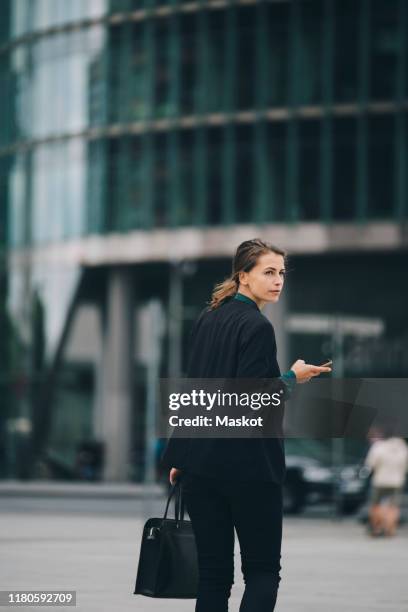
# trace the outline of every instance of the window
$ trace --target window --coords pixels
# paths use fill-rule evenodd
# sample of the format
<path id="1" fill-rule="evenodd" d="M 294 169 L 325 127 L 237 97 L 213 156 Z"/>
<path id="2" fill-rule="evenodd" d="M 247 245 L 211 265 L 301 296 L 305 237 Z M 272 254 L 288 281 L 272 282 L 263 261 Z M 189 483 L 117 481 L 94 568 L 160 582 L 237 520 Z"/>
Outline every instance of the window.
<path id="1" fill-rule="evenodd" d="M 154 71 L 155 87 L 154 99 L 155 109 L 155 116 L 159 118 L 165 117 L 170 114 L 169 102 L 169 98 L 171 82 L 170 61 L 169 52 L 169 39 L 170 35 L 169 28 L 169 19 L 159 19 L 154 23 L 155 37 L 155 49 L 154 53 L 155 61 Z"/>
<path id="2" fill-rule="evenodd" d="M 395 116 L 383 115 L 385 116 L 373 116 L 369 118 L 368 151 L 369 181 L 368 179 L 369 191 L 369 199 L 368 204 L 370 217 L 388 218 L 392 216 L 394 207 L 395 182 L 395 178 L 394 174 L 396 166 L 395 162 L 394 145 L 395 130 L 394 126 Z"/>
<path id="3" fill-rule="evenodd" d="M 359 32 L 360 12 L 361 2 L 356 2 L 356 0 L 337 0 L 335 11 L 335 34 L 334 57 L 334 97 L 336 102 L 348 102 L 357 100 L 358 66 L 358 46 L 360 38 Z"/>
<path id="4" fill-rule="evenodd" d="M 320 213 L 319 207 L 320 199 L 320 179 L 321 175 L 320 168 L 320 121 L 312 120 L 299 121 L 299 186 L 298 194 L 300 205 L 300 217 L 306 220 L 315 219 L 319 219 Z"/>
<path id="5" fill-rule="evenodd" d="M 153 173 L 154 194 L 153 201 L 153 225 L 157 227 L 162 227 L 168 225 L 168 216 L 169 170 L 169 166 L 167 162 L 167 135 L 163 133 L 155 133 L 153 139 L 154 160 Z"/>
<path id="6" fill-rule="evenodd" d="M 268 30 L 268 59 L 267 78 L 268 86 L 267 101 L 269 106 L 282 106 L 286 104 L 288 91 L 288 75 L 289 67 L 288 63 L 289 53 L 289 19 L 290 3 L 272 3 L 269 7 Z"/>
<path id="7" fill-rule="evenodd" d="M 194 133 L 189 130 L 181 130 L 180 135 L 180 188 L 182 191 L 182 199 L 179 212 L 180 216 L 179 223 L 182 225 L 193 225 L 193 213 L 195 193 L 194 192 L 194 155 L 193 151 L 194 143 Z"/>
<path id="8" fill-rule="evenodd" d="M 130 66 L 130 74 L 126 76 L 131 80 L 130 89 L 131 91 L 129 112 L 131 121 L 144 119 L 148 117 L 151 110 L 147 105 L 149 104 L 149 92 L 148 88 L 149 84 L 148 80 L 149 78 L 149 50 L 147 47 L 148 38 L 147 33 L 151 24 L 143 22 L 133 24 L 132 35 Z"/>
<path id="9" fill-rule="evenodd" d="M 333 179 L 334 183 L 334 206 L 333 217 L 336 219 L 352 219 L 354 215 L 356 195 L 356 166 L 357 162 L 356 147 L 356 120 L 353 118 L 343 118 L 334 120 L 333 143 L 334 149 L 333 153 L 334 157 Z"/>
<path id="10" fill-rule="evenodd" d="M 236 174 L 236 211 L 235 220 L 239 223 L 251 222 L 254 210 L 254 129 L 252 125 L 250 126 L 241 126 L 237 129 L 236 134 L 237 141 L 236 146 L 236 164 L 235 168 Z"/>
<path id="11" fill-rule="evenodd" d="M 223 134 L 221 128 L 212 128 L 208 130 L 208 148 L 209 188 L 209 195 L 207 221 L 208 225 L 215 225 L 221 223 L 222 197 L 222 183 L 223 177 L 222 173 L 223 165 L 223 157 L 222 152 Z"/>
<path id="12" fill-rule="evenodd" d="M 237 60 L 237 68 L 236 72 L 237 76 L 237 105 L 239 110 L 250 109 L 254 107 L 255 85 L 255 77 L 256 73 L 255 69 L 256 47 L 256 34 L 255 25 L 256 9 L 251 5 L 250 7 L 240 7 L 238 13 Z"/>
<path id="13" fill-rule="evenodd" d="M 208 89 L 202 93 L 206 97 L 208 112 L 220 112 L 224 107 L 224 84 L 226 76 L 225 71 L 225 13 L 220 11 L 210 11 L 208 14 L 208 26 L 209 44 L 207 45 L 209 57 L 208 78 Z"/>
<path id="14" fill-rule="evenodd" d="M 396 84 L 398 64 L 398 57 L 401 45 L 398 9 L 399 4 L 398 0 L 372 0 L 371 9 L 371 47 L 370 51 L 371 65 L 371 97 L 374 99 L 385 99 L 394 98 L 396 91 Z"/>
<path id="15" fill-rule="evenodd" d="M 287 142 L 287 122 L 278 123 L 274 122 L 268 123 L 268 139 L 269 149 L 268 153 L 270 172 L 269 178 L 270 186 L 270 197 L 271 199 L 269 208 L 267 212 L 267 220 L 283 221 L 285 218 L 285 205 L 286 191 L 285 186 L 287 166 L 286 156 Z"/>
<path id="16" fill-rule="evenodd" d="M 323 6 L 321 0 L 313 0 L 300 3 L 301 13 L 301 28 L 299 46 L 299 77 L 300 81 L 298 89 L 298 100 L 299 104 L 316 104 L 321 101 L 322 93 L 321 87 L 322 61 L 323 21 Z"/>
<path id="17" fill-rule="evenodd" d="M 176 66 L 180 71 L 180 98 L 181 114 L 186 115 L 194 114 L 195 108 L 195 101 L 196 73 L 198 64 L 197 59 L 197 41 L 196 14 L 191 15 L 183 15 L 181 19 L 181 49 L 180 66 Z"/>

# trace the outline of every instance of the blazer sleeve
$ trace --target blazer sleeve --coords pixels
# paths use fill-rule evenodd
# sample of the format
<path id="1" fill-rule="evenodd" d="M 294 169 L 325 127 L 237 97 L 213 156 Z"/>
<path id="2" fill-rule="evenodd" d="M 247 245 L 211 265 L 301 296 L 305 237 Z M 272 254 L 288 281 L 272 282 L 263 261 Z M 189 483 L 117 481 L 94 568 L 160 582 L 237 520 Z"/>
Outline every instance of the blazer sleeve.
<path id="1" fill-rule="evenodd" d="M 271 393 L 280 393 L 283 399 L 288 399 L 290 395 L 290 390 L 280 376 L 280 371 L 276 356 L 276 342 L 274 330 L 272 324 L 266 319 L 255 326 L 247 330 L 240 345 L 238 357 L 237 378 L 260 378 L 264 379 L 262 386 L 263 391 Z"/>

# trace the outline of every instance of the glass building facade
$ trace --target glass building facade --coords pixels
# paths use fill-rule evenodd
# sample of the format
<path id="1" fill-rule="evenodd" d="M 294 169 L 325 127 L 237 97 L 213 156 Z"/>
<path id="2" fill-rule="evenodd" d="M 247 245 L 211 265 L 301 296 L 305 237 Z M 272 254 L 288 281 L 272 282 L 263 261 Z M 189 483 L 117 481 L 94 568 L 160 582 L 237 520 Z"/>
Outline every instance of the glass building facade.
<path id="1" fill-rule="evenodd" d="M 308 222 L 329 226 L 338 223 L 390 222 L 399 226 L 407 216 L 407 185 L 408 7 L 405 0 L 69 0 L 19 0 L 0 3 L 0 90 L 3 98 L 0 119 L 0 242 L 10 256 L 1 280 L 7 289 L 10 360 L 26 382 L 39 363 L 54 363 L 77 295 L 83 290 L 83 272 L 79 264 L 49 256 L 53 248 L 65 243 L 75 245 L 94 236 L 123 235 L 133 231 L 187 228 L 228 228 L 243 224 L 283 224 L 289 227 Z M 29 396 L 29 383 L 13 382 Z M 30 347 L 29 356 L 21 357 L 18 347 Z"/>
<path id="2" fill-rule="evenodd" d="M 404 0 L 314 0 L 261 2 L 136 2 L 23 0 L 9 5 L 9 37 L 3 27 L 0 58 L 1 89 L 7 112 L 2 113 L 1 139 L 2 183 L 9 189 L 11 245 L 42 244 L 90 234 L 146 228 L 228 224 L 232 223 L 319 220 L 401 219 L 405 216 L 406 180 L 407 9 Z"/>

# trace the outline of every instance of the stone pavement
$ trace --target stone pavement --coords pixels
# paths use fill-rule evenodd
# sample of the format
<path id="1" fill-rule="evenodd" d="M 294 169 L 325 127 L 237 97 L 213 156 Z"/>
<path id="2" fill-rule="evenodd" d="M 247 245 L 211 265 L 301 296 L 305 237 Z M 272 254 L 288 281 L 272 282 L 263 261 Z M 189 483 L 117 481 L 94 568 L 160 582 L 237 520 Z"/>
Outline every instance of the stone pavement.
<path id="1" fill-rule="evenodd" d="M 13 496 L 0 498 L 0 589 L 77 590 L 77 611 L 82 612 L 194 612 L 194 600 L 157 600 L 132 594 L 136 573 L 142 527 L 147 516 L 162 516 L 164 499 L 76 500 L 63 497 L 57 500 L 44 497 L 40 500 Z M 403 527 L 395 539 L 369 539 L 362 526 L 352 519 L 336 522 L 329 518 L 286 518 L 284 524 L 282 579 L 276 612 L 408 612 L 408 527 Z M 237 612 L 244 586 L 240 570 L 239 547 L 236 539 L 235 562 L 235 579 L 230 602 L 230 612 Z M 65 608 L 48 607 L 40 609 L 60 610 Z"/>

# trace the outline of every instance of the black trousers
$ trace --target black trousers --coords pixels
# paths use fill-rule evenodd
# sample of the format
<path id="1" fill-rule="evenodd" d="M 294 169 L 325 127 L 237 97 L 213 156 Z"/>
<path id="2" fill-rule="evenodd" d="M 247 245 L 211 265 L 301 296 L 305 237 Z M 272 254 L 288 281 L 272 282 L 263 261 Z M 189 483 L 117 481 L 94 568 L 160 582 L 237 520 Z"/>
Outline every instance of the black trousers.
<path id="1" fill-rule="evenodd" d="M 195 612 L 227 612 L 229 599 L 234 578 L 234 527 L 239 540 L 241 559 L 241 568 L 245 584 L 245 590 L 238 612 L 272 612 L 275 606 L 280 579 L 280 569 L 282 530 L 282 486 L 271 482 L 237 482 L 183 472 L 181 476 L 185 503 L 192 525 L 197 547 L 199 571 L 199 583 Z"/>

